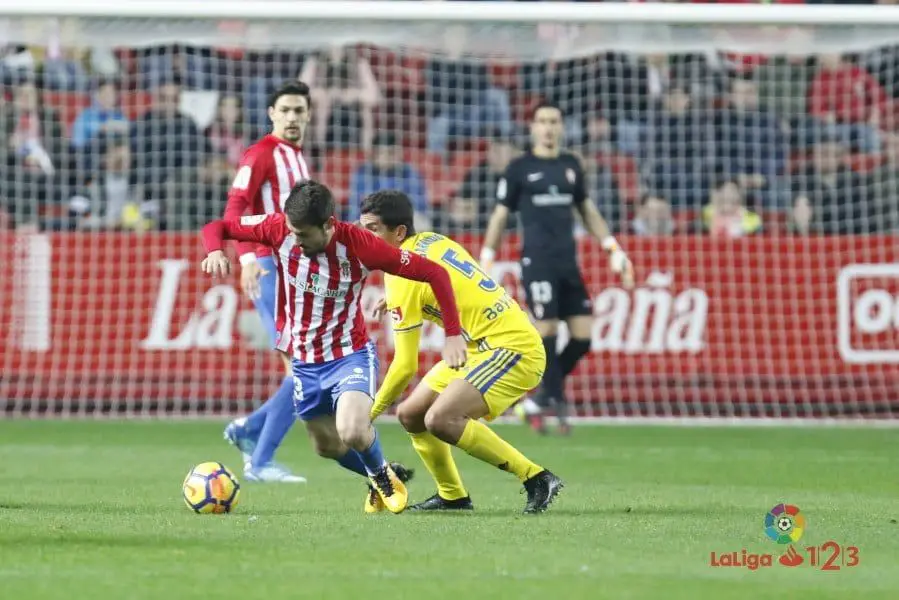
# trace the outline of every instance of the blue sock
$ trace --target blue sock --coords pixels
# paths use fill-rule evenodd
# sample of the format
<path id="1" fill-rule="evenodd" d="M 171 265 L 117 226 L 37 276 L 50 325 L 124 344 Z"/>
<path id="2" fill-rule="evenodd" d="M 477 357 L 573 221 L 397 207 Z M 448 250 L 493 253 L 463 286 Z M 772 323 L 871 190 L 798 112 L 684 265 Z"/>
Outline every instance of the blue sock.
<path id="1" fill-rule="evenodd" d="M 294 385 L 292 377 L 285 377 L 277 392 L 265 404 L 269 405 L 257 444 L 252 456 L 251 463 L 255 468 L 266 465 L 272 461 L 275 452 L 297 418 L 293 399 Z"/>
<path id="2" fill-rule="evenodd" d="M 268 412 L 271 407 L 273 397 L 271 397 L 253 412 L 246 417 L 246 422 L 245 427 L 250 435 L 257 436 L 261 431 L 264 426 Z"/>
<path id="3" fill-rule="evenodd" d="M 378 471 L 386 464 L 381 447 L 377 429 L 374 429 L 374 438 L 370 446 L 365 450 L 358 453 L 365 468 L 369 475 Z"/>
<path id="4" fill-rule="evenodd" d="M 368 477 L 368 473 L 360 455 L 357 451 L 351 449 L 345 454 L 336 460 L 341 466 L 350 471 L 361 475 L 366 478 Z"/>

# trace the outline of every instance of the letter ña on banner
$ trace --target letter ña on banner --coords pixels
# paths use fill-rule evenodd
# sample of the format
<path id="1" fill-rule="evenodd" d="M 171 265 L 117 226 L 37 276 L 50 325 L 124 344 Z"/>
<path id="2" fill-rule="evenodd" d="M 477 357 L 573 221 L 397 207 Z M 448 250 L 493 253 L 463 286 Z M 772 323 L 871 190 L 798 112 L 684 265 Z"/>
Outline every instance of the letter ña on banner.
<path id="1" fill-rule="evenodd" d="M 649 274 L 645 284 L 631 293 L 619 288 L 607 288 L 595 296 L 591 346 L 592 352 L 617 352 L 631 354 L 677 353 L 699 353 L 705 349 L 709 299 L 705 291 L 697 288 L 690 288 L 677 292 L 673 288 L 673 275 L 657 271 Z M 517 263 L 497 262 L 491 274 L 496 281 L 508 284 L 508 277 L 514 276 L 515 285 L 519 285 L 520 268 Z M 442 348 L 444 340 L 443 332 L 438 328 L 425 327 L 420 347 L 438 352 Z M 563 322 L 559 331 L 558 345 L 561 350 L 567 342 L 567 330 Z M 518 298 L 524 297 L 519 289 Z"/>
<path id="2" fill-rule="evenodd" d="M 148 334 L 140 343 L 141 349 L 150 350 L 226 349 L 231 347 L 233 342 L 232 334 L 238 307 L 239 297 L 234 287 L 228 284 L 216 285 L 205 292 L 197 310 L 191 312 L 189 319 L 180 329 L 173 321 L 180 283 L 184 272 L 191 266 L 188 260 L 165 259 L 158 262 L 162 275 Z"/>

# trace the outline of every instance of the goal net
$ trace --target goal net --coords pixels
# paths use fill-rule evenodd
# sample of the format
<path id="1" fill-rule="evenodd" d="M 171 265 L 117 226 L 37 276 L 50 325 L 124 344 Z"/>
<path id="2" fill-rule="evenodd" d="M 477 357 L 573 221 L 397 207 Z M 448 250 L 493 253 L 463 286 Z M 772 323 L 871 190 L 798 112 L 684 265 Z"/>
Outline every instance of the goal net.
<path id="1" fill-rule="evenodd" d="M 266 95 L 283 80 L 302 78 L 313 88 L 313 113 L 303 150 L 313 175 L 336 190 L 343 218 L 355 220 L 362 196 L 383 186 L 405 189 L 414 200 L 420 227 L 452 235 L 476 254 L 502 169 L 527 144 L 529 112 L 541 99 L 556 102 L 564 110 L 566 145 L 583 156 L 591 196 L 637 267 L 638 286 L 632 293 L 619 287 L 597 243 L 578 231 L 582 272 L 595 304 L 591 352 L 568 378 L 567 392 L 581 417 L 893 418 L 899 397 L 899 48 L 895 34 L 899 11 L 893 7 L 409 2 L 90 1 L 66 3 L 34 0 L 0 8 L 0 122 L 2 126 L 0 332 L 0 405 L 5 415 L 213 415 L 246 411 L 269 396 L 282 376 L 258 316 L 233 280 L 212 280 L 199 273 L 201 225 L 220 216 L 239 155 L 267 129 Z M 517 226 L 511 222 L 493 276 L 520 298 Z M 443 332 L 425 328 L 422 372 L 438 358 Z M 385 370 L 390 358 L 389 325 L 369 321 Z M 382 291 L 376 277 L 362 296 L 367 313 Z"/>

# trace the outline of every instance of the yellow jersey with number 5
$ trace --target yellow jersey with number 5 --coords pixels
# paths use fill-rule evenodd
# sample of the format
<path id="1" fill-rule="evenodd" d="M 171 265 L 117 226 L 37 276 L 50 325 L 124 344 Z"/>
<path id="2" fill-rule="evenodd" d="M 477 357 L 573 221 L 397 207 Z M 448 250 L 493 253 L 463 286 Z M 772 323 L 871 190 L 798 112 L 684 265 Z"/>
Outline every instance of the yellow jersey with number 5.
<path id="1" fill-rule="evenodd" d="M 446 236 L 430 232 L 422 232 L 403 241 L 402 248 L 425 257 L 441 265 L 449 273 L 464 335 L 471 349 L 481 352 L 499 348 L 527 351 L 542 342 L 528 315 L 503 287 L 491 279 L 463 247 Z M 394 331 L 402 331 L 420 327 L 426 319 L 443 327 L 440 310 L 429 284 L 385 274 L 386 303 Z"/>

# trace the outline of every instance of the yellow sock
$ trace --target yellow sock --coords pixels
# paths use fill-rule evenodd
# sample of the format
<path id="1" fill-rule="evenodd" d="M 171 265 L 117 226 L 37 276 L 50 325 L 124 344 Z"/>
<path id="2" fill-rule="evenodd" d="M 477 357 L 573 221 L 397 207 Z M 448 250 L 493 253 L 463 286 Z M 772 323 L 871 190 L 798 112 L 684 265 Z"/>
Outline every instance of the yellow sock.
<path id="1" fill-rule="evenodd" d="M 409 433 L 414 448 L 437 484 L 439 496 L 447 500 L 454 500 L 466 497 L 468 494 L 463 485 L 458 470 L 451 453 L 451 446 L 437 438 L 429 432 Z"/>
<path id="2" fill-rule="evenodd" d="M 501 438 L 482 422 L 470 419 L 465 428 L 457 446 L 465 451 L 470 455 L 505 471 L 513 473 L 523 482 L 545 469 L 532 462 L 512 446 Z"/>

